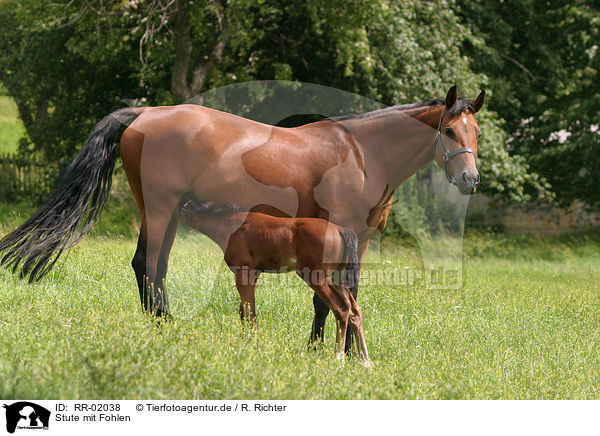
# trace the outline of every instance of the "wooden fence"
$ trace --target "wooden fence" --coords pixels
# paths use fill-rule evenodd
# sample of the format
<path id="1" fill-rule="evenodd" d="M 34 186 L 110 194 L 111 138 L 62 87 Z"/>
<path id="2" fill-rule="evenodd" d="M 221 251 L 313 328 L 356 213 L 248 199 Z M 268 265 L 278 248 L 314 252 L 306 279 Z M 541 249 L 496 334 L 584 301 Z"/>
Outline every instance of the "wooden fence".
<path id="1" fill-rule="evenodd" d="M 55 186 L 59 170 L 58 164 L 51 164 L 44 162 L 38 157 L 32 157 L 28 158 L 19 156 L 11 153 L 0 153 L 0 201 L 7 202 L 27 200 L 38 202 L 48 197 L 48 196 Z"/>

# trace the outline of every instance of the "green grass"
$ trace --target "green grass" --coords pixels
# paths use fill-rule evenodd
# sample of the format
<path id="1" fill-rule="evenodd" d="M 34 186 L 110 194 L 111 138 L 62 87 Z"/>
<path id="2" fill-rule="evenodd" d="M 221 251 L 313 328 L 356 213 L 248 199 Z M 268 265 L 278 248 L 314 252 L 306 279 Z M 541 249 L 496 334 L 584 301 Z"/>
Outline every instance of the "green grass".
<path id="1" fill-rule="evenodd" d="M 11 96 L 0 95 L 0 152 L 15 152 L 18 147 L 19 141 L 25 134 L 25 129 L 23 124 L 18 115 L 18 111 L 15 103 Z"/>
<path id="2" fill-rule="evenodd" d="M 30 285 L 4 269 L 0 271 L 0 398 L 174 398 L 379 399 L 600 399 L 600 376 L 600 247 L 593 235 L 547 239 L 470 233 L 465 245 L 465 286 L 462 290 L 435 291 L 417 287 L 393 287 L 382 284 L 362 287 L 359 296 L 373 368 L 367 371 L 354 359 L 341 364 L 333 358 L 334 326 L 329 318 L 324 346 L 313 352 L 306 349 L 312 314 L 312 292 L 295 276 L 264 275 L 257 291 L 259 326 L 256 335 L 242 328 L 237 315 L 238 294 L 217 248 L 201 236 L 181 231 L 172 252 L 168 283 L 175 321 L 158 327 L 141 310 L 130 261 L 136 246 L 133 236 L 95 234 L 67 252 L 52 272 L 38 284 Z M 403 253 L 389 249 L 384 256 L 394 264 L 410 262 Z M 24 217 L 11 214 L 15 222 Z"/>

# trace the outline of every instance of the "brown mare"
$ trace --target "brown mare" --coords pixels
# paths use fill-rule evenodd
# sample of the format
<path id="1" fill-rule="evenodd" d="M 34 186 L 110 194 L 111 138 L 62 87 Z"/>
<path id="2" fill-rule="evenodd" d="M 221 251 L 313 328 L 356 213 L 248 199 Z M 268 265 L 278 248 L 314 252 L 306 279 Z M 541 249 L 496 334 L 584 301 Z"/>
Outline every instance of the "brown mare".
<path id="1" fill-rule="evenodd" d="M 179 220 L 178 208 L 183 197 L 189 194 L 202 201 L 237 204 L 243 209 L 297 217 L 318 217 L 355 231 L 359 237 L 359 256 L 361 260 L 370 239 L 384 229 L 391 207 L 394 189 L 434 159 L 463 194 L 473 194 L 479 179 L 475 158 L 480 130 L 473 116 L 484 104 L 484 91 L 473 101 L 457 99 L 456 87 L 451 87 L 444 100 L 427 100 L 419 103 L 392 107 L 363 114 L 320 121 L 295 128 L 274 127 L 204 107 L 192 105 L 121 109 L 106 117 L 97 124 L 51 197 L 28 221 L 0 241 L 1 260 L 35 281 L 47 273 L 62 251 L 77 241 L 97 217 L 108 197 L 121 125 L 129 125 L 120 137 L 120 152 L 130 185 L 141 214 L 141 229 L 137 249 L 132 261 L 143 307 L 159 315 L 168 311 L 164 285 L 169 257 Z M 311 338 L 321 337 L 329 307 L 315 295 L 315 317 Z"/>
<path id="2" fill-rule="evenodd" d="M 222 249 L 226 263 L 234 274 L 237 288 L 241 298 L 240 317 L 256 326 L 255 295 L 256 286 L 261 272 L 282 272 L 295 271 L 308 284 L 333 312 L 337 322 L 336 337 L 336 353 L 338 357 L 343 356 L 345 349 L 346 333 L 348 325 L 355 336 L 362 362 L 368 366 L 369 362 L 362 321 L 362 313 L 352 294 L 358 286 L 359 277 L 358 264 L 358 239 L 354 231 L 345 229 L 319 218 L 293 218 L 277 217 L 255 212 L 239 212 L 238 208 L 230 205 L 217 206 L 213 203 L 196 203 L 189 200 L 181 210 L 181 215 L 189 226 L 207 235 Z"/>

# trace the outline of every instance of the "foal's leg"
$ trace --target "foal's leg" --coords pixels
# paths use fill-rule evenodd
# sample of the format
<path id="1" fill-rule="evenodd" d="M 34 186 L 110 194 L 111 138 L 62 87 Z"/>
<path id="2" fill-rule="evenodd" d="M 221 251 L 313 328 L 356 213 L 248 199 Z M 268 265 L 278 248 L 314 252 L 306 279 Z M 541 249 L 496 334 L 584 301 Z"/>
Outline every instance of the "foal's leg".
<path id="1" fill-rule="evenodd" d="M 324 330 L 326 319 L 329 313 L 330 308 L 320 297 L 317 293 L 313 298 L 313 304 L 315 313 L 311 333 L 310 341 L 313 343 L 319 341 L 323 342 L 324 338 Z M 362 269 L 363 259 L 367 251 L 369 242 L 368 240 L 360 243 L 358 249 L 359 265 L 359 269 Z M 345 352 L 348 356 L 351 352 L 353 333 L 349 326 L 346 331 Z M 355 300 L 357 300 L 358 289 L 356 288 L 352 290 L 352 294 Z"/>
<path id="2" fill-rule="evenodd" d="M 323 302 L 329 306 L 333 312 L 337 322 L 336 335 L 336 354 L 337 358 L 343 358 L 344 354 L 345 344 L 346 339 L 345 335 L 348 325 L 350 307 L 350 303 L 347 298 L 343 298 L 326 279 L 316 283 L 309 283 L 309 284 L 319 296 Z"/>
<path id="3" fill-rule="evenodd" d="M 242 268 L 237 268 L 235 271 L 236 286 L 240 295 L 241 300 L 239 309 L 241 321 L 247 321 L 252 328 L 256 328 L 255 294 L 256 286 L 260 272 L 254 269 Z"/>
<path id="4" fill-rule="evenodd" d="M 357 345 L 362 361 L 365 366 L 371 366 L 368 354 L 362 320 L 362 311 L 353 297 L 349 292 L 350 307 L 349 328 L 353 331 L 357 341 Z"/>
<path id="5" fill-rule="evenodd" d="M 359 244 L 358 248 L 359 268 L 359 273 L 362 268 L 364 255 L 366 254 L 368 247 L 369 242 L 368 240 Z M 349 324 L 346 334 L 346 338 L 345 353 L 350 356 L 352 346 L 353 338 L 353 334 L 352 330 Z M 358 293 L 358 286 L 351 290 L 352 297 L 356 302 Z"/>

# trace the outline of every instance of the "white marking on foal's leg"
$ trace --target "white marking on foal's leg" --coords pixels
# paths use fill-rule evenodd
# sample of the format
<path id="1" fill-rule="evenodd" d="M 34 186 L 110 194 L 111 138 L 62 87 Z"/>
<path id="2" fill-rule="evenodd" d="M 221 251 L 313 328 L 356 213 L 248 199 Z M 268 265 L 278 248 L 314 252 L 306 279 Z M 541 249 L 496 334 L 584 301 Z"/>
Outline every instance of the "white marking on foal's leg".
<path id="1" fill-rule="evenodd" d="M 336 338 L 336 359 L 343 361 L 345 360 L 345 354 L 344 352 L 346 335 L 345 328 L 343 332 L 339 321 L 337 321 Z"/>

